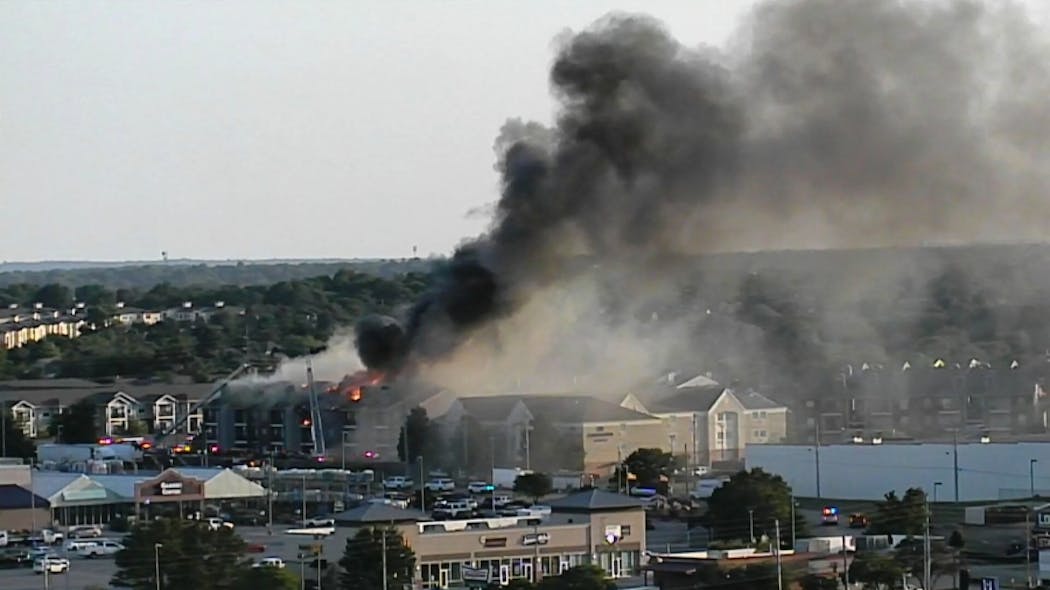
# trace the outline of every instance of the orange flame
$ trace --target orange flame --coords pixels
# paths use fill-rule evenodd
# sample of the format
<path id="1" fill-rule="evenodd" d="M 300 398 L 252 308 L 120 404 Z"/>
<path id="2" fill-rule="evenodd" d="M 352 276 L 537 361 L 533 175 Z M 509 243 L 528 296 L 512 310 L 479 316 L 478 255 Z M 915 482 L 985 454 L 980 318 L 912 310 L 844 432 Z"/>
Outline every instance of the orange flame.
<path id="1" fill-rule="evenodd" d="M 353 402 L 358 402 L 362 399 L 365 387 L 378 385 L 382 383 L 387 375 L 378 371 L 359 371 L 359 372 L 346 376 L 340 384 L 329 388 L 327 392 L 334 393 L 339 393 L 344 392 L 348 399 Z"/>

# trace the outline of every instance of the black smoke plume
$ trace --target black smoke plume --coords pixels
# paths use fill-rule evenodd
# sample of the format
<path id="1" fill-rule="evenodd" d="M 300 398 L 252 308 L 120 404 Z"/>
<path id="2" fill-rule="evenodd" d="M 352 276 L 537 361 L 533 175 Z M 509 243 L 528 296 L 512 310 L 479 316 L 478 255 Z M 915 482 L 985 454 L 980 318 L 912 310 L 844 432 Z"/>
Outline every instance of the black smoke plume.
<path id="1" fill-rule="evenodd" d="M 1015 6 L 972 2 L 914 2 L 891 0 L 789 0 L 758 5 L 727 51 L 690 49 L 676 42 L 659 23 L 645 16 L 611 15 L 561 42 L 550 72 L 551 90 L 560 107 L 554 128 L 511 120 L 496 141 L 503 189 L 489 233 L 455 252 L 434 290 L 409 313 L 403 331 L 388 321 L 367 320 L 357 327 L 357 341 L 363 362 L 374 368 L 402 367 L 408 359 L 441 358 L 493 320 L 513 314 L 534 291 L 566 277 L 580 256 L 612 271 L 603 282 L 620 297 L 630 297 L 639 283 L 608 278 L 653 275 L 674 256 L 738 249 L 903 245 L 1043 236 L 1050 133 L 1050 60 L 1033 24 Z"/>

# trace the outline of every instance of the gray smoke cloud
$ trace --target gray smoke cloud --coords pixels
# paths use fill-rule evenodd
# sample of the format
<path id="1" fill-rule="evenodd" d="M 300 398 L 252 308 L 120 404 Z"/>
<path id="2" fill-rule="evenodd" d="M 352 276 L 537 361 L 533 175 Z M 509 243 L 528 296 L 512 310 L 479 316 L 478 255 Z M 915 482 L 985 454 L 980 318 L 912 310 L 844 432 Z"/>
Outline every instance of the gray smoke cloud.
<path id="1" fill-rule="evenodd" d="M 403 331 L 371 320 L 358 327 L 358 344 L 367 343 L 369 366 L 388 369 L 421 364 L 436 380 L 477 388 L 523 374 L 549 373 L 551 381 L 568 388 L 579 374 L 608 373 L 601 383 L 625 382 L 619 374 L 681 361 L 687 337 L 675 327 L 652 328 L 660 310 L 676 309 L 703 323 L 711 309 L 688 309 L 696 301 L 678 298 L 683 258 L 712 252 L 790 248 L 824 248 L 1035 239 L 1044 236 L 1050 123 L 1050 56 L 1043 34 L 1017 5 L 976 2 L 923 2 L 888 0 L 791 0 L 758 5 L 726 49 L 688 48 L 675 41 L 660 23 L 646 16 L 614 14 L 560 40 L 549 78 L 559 109 L 554 127 L 513 120 L 503 127 L 495 145 L 504 186 L 488 234 L 459 248 L 433 291 L 408 314 Z"/>

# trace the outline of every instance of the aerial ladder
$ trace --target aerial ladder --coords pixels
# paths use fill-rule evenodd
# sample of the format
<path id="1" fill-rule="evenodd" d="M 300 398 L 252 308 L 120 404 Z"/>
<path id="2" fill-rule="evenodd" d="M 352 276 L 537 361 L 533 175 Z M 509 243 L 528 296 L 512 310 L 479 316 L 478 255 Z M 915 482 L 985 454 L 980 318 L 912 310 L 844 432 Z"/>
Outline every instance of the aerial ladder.
<path id="1" fill-rule="evenodd" d="M 241 365 L 222 380 L 216 386 L 211 392 L 198 401 L 186 412 L 181 416 L 177 416 L 175 421 L 167 428 L 161 431 L 155 435 L 155 440 L 157 444 L 161 444 L 163 440 L 176 432 L 186 424 L 191 416 L 196 414 L 199 410 L 221 397 L 230 383 L 238 378 L 246 371 L 251 368 L 250 364 L 246 363 Z"/>
<path id="2" fill-rule="evenodd" d="M 314 457 L 320 459 L 326 457 L 326 447 L 321 413 L 312 370 L 312 364 L 307 362 L 307 382 L 309 398 L 309 404 L 311 423 L 311 433 L 313 440 Z"/>

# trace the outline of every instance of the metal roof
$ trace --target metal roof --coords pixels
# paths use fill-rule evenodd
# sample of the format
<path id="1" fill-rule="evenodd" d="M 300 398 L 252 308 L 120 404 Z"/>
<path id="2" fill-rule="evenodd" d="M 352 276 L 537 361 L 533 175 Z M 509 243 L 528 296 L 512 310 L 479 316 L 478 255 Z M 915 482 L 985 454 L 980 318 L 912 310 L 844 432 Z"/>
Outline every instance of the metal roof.
<path id="1" fill-rule="evenodd" d="M 587 512 L 611 510 L 642 509 L 644 504 L 641 500 L 625 495 L 608 492 L 594 488 L 592 488 L 547 502 L 554 512 Z"/>
<path id="2" fill-rule="evenodd" d="M 366 503 L 333 516 L 336 523 L 347 525 L 357 524 L 380 523 L 415 522 L 430 519 L 427 514 L 416 510 L 408 510 L 381 503 Z"/>
<path id="3" fill-rule="evenodd" d="M 42 508 L 46 508 L 50 506 L 48 500 L 38 495 L 34 498 L 32 493 L 28 490 L 20 486 L 11 484 L 9 485 L 0 485 L 0 510 L 11 509 Z"/>

